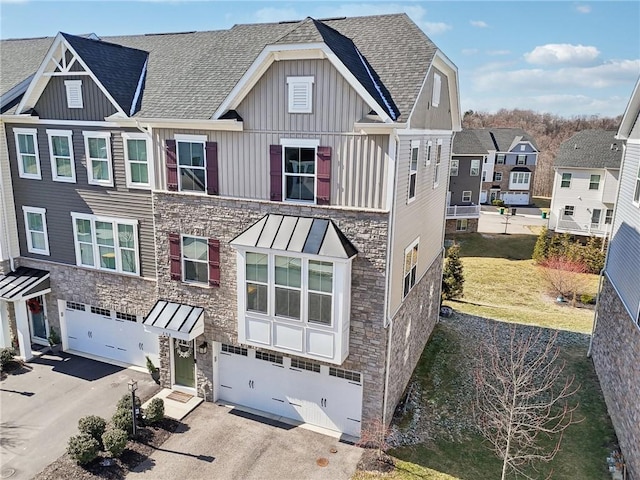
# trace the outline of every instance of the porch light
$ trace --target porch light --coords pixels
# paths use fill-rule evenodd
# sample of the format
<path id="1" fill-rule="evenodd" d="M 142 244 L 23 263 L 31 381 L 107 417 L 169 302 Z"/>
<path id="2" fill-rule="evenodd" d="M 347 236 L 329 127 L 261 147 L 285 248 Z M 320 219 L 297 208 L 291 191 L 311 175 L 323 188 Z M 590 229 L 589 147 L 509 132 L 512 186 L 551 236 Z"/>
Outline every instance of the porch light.
<path id="1" fill-rule="evenodd" d="M 137 389 L 137 381 L 131 379 L 128 383 L 128 388 L 131 393 L 132 407 L 132 436 L 135 437 L 136 435 L 136 419 L 137 413 L 136 408 L 136 404 L 135 399 L 136 401 L 135 393 Z"/>
<path id="2" fill-rule="evenodd" d="M 208 343 L 205 341 L 199 345 L 198 348 L 198 353 L 203 355 L 207 353 L 208 349 Z"/>

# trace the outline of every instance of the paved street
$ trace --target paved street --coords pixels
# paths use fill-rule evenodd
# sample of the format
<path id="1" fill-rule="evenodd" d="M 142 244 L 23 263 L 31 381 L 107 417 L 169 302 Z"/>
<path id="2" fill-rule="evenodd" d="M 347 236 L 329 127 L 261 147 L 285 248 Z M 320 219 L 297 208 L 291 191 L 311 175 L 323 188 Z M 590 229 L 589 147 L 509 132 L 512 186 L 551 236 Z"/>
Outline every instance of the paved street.
<path id="1" fill-rule="evenodd" d="M 508 234 L 523 234 L 538 235 L 540 227 L 547 225 L 549 219 L 542 219 L 540 210 L 535 208 L 520 208 L 516 207 L 516 216 L 510 215 L 511 209 L 505 210 L 505 215 L 500 215 L 496 207 L 489 207 L 483 206 L 480 216 L 478 227 L 478 232 L 483 233 L 505 233 L 505 222 L 509 222 L 506 226 L 506 230 Z"/>
<path id="2" fill-rule="evenodd" d="M 55 460 L 65 452 L 68 438 L 77 433 L 77 420 L 85 415 L 94 414 L 107 418 L 113 414 L 117 400 L 128 391 L 127 382 L 132 378 L 138 381 L 139 394 L 144 397 L 158 388 L 148 374 L 62 353 L 58 356 L 45 355 L 28 363 L 22 371 L 10 374 L 0 384 L 0 478 L 28 480 Z"/>

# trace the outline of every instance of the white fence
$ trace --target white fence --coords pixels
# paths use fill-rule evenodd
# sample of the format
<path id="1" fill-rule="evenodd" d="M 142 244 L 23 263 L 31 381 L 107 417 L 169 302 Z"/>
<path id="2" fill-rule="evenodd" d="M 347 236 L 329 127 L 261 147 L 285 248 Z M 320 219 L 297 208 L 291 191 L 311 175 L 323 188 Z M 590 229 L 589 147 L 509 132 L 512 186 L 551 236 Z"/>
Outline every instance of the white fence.
<path id="1" fill-rule="evenodd" d="M 446 218 L 474 218 L 479 217 L 480 213 L 480 205 L 462 206 L 455 205 L 447 207 Z"/>

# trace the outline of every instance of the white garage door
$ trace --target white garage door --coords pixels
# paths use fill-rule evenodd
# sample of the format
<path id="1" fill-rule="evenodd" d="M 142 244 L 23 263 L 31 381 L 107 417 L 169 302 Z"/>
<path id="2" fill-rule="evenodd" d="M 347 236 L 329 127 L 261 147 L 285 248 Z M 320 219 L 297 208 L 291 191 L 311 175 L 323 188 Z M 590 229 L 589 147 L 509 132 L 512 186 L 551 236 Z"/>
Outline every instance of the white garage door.
<path id="1" fill-rule="evenodd" d="M 219 355 L 218 369 L 219 375 L 218 395 L 219 399 L 355 436 L 360 436 L 360 428 L 362 404 L 362 381 L 359 373 L 324 366 L 311 362 L 302 362 L 277 354 L 265 353 L 245 348 L 223 345 Z"/>
<path id="2" fill-rule="evenodd" d="M 146 366 L 146 358 L 147 354 L 155 365 L 159 366 L 158 345 L 158 335 L 146 332 L 141 322 L 135 316 L 67 301 L 64 318 L 69 349 L 79 352 L 86 353 L 142 367 Z"/>

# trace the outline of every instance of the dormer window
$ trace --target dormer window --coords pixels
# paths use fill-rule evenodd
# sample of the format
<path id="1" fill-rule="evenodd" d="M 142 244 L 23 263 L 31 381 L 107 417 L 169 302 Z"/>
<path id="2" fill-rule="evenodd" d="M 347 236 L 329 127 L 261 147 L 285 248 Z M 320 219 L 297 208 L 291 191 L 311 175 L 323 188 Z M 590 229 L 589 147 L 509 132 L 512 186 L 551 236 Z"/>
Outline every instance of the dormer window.
<path id="1" fill-rule="evenodd" d="M 313 97 L 312 93 L 312 89 L 314 81 L 314 77 L 287 77 L 288 93 L 288 113 L 312 113 L 312 101 Z"/>
<path id="2" fill-rule="evenodd" d="M 83 108 L 82 87 L 82 80 L 65 80 L 65 84 L 67 103 L 68 108 Z"/>

